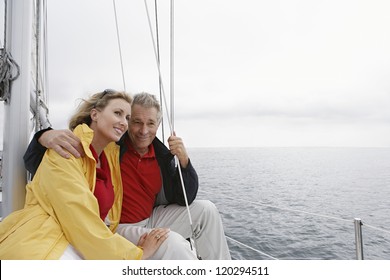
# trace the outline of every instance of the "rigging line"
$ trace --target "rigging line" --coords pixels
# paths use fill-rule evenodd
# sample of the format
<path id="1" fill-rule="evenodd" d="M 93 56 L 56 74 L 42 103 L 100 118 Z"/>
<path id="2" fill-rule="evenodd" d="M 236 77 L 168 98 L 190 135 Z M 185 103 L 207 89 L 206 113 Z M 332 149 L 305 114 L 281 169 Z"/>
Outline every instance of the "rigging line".
<path id="1" fill-rule="evenodd" d="M 157 66 L 158 74 L 159 74 L 159 78 L 161 81 L 161 90 L 165 107 L 166 108 L 168 108 L 165 92 L 164 85 L 161 72 L 159 59 L 158 58 L 155 40 L 154 41 L 154 36 L 152 28 L 151 21 L 149 13 L 148 5 L 146 0 L 144 0 L 144 3 L 148 21 L 149 25 L 149 28 L 152 41 L 155 58 Z M 172 122 L 171 121 L 170 116 L 167 112 L 166 114 L 170 130 L 171 135 L 173 132 Z"/>
<path id="2" fill-rule="evenodd" d="M 172 128 L 174 132 L 174 119 L 175 121 L 174 114 L 175 113 L 174 106 L 174 0 L 171 0 L 170 3 L 171 3 L 170 8 L 170 98 L 171 111 Z"/>
<path id="3" fill-rule="evenodd" d="M 8 14 L 11 8 L 8 7 L 8 1 L 3 1 L 5 2 L 4 9 L 4 43 L 0 57 L 0 101 L 4 101 L 5 103 L 9 102 L 11 97 L 10 94 L 10 83 L 19 77 L 20 73 L 20 68 L 16 61 L 12 57 L 12 53 L 8 52 L 7 39 L 7 32 L 9 27 L 7 23 L 8 23 Z"/>
<path id="4" fill-rule="evenodd" d="M 171 126 L 172 128 L 171 135 L 175 132 L 174 125 L 175 116 L 174 103 L 174 87 L 175 89 L 174 82 L 174 0 L 171 0 L 170 3 L 170 99 L 171 111 L 170 109 L 171 117 L 171 122 L 172 122 Z M 194 229 L 188 202 L 182 172 L 179 160 L 177 156 L 175 156 L 175 162 L 178 167 L 179 177 L 180 179 L 186 206 L 190 225 L 194 242 L 195 249 L 199 248 L 198 247 Z M 199 255 L 197 250 L 198 258 L 201 259 Z"/>
<path id="5" fill-rule="evenodd" d="M 264 203 L 258 203 L 246 200 L 241 200 L 243 199 L 236 198 L 236 200 L 240 200 L 243 202 L 258 205 L 265 206 L 282 210 L 293 212 L 297 212 L 301 213 L 308 214 L 315 216 L 337 220 L 345 222 L 351 222 L 351 220 L 334 217 L 322 214 L 318 214 L 309 212 L 306 211 L 293 209 L 280 207 L 274 206 Z"/>
<path id="6" fill-rule="evenodd" d="M 390 234 L 390 231 L 380 228 L 366 224 L 363 222 L 362 225 L 367 227 L 370 228 L 380 231 L 385 233 Z"/>
<path id="7" fill-rule="evenodd" d="M 348 219 L 344 219 L 326 215 L 309 212 L 301 210 L 295 210 L 295 209 L 279 207 L 270 205 L 266 203 L 254 202 L 246 200 L 242 200 L 237 198 L 234 200 L 240 200 L 244 202 L 261 206 L 269 207 L 292 212 L 297 212 L 321 217 L 326 218 L 332 219 L 345 222 L 350 222 L 352 221 Z M 379 231 L 383 232 L 387 234 L 390 234 L 390 231 L 385 229 L 373 226 L 370 225 L 363 222 L 362 225 L 376 230 Z M 207 192 L 202 191 L 205 193 Z"/>
<path id="8" fill-rule="evenodd" d="M 43 0 L 43 11 L 44 15 L 43 38 L 44 44 L 43 42 L 44 48 L 44 52 L 43 50 L 44 55 L 43 59 L 44 59 L 43 65 L 44 71 L 43 69 L 44 78 L 43 82 L 44 86 L 44 101 L 47 105 L 48 101 L 48 87 L 49 89 L 48 83 L 49 79 L 48 78 L 48 29 L 47 8 L 47 0 Z"/>
<path id="9" fill-rule="evenodd" d="M 243 202 L 252 204 L 260 206 L 264 206 L 278 209 L 292 212 L 297 212 L 325 218 L 327 218 L 350 223 L 352 221 L 348 219 L 344 219 L 326 215 L 322 214 L 313 213 L 301 210 L 291 209 L 292 208 L 279 207 L 267 204 L 267 203 L 254 202 L 237 198 L 234 200 L 238 200 Z M 205 191 L 202 192 L 206 193 Z"/>
<path id="10" fill-rule="evenodd" d="M 157 0 L 155 0 L 154 5 L 155 3 L 155 12 L 156 34 L 157 52 L 158 63 L 160 64 L 160 55 L 159 36 L 159 32 L 158 15 Z M 162 121 L 161 123 L 162 129 L 161 128 L 162 139 L 163 144 L 165 141 L 165 136 L 164 121 Z M 162 80 L 161 82 L 161 78 L 159 75 L 159 87 L 160 103 L 162 103 L 162 91 L 161 86 Z M 163 106 L 161 106 L 161 110 L 163 116 L 164 115 Z"/>
<path id="11" fill-rule="evenodd" d="M 195 235 L 195 231 L 194 231 L 192 219 L 190 211 L 186 192 L 182 173 L 179 161 L 176 155 L 174 156 L 176 164 L 178 164 L 178 168 L 179 176 L 181 184 L 183 190 L 183 194 L 184 198 L 190 225 L 194 242 L 194 247 L 195 247 L 198 259 L 202 259 L 201 258 L 198 253 L 197 246 L 197 241 Z M 157 53 L 156 45 L 153 34 L 152 26 L 147 3 L 147 0 L 144 0 L 145 8 L 147 16 L 149 27 L 150 32 L 153 45 L 154 52 L 158 71 L 160 80 L 161 82 L 161 88 L 164 101 L 166 110 L 168 108 L 165 94 L 163 81 L 161 73 L 160 64 Z M 174 134 L 172 118 L 171 120 L 168 113 L 167 114 L 168 122 L 170 126 L 170 131 L 172 136 Z"/>
<path id="12" fill-rule="evenodd" d="M 174 119 L 175 121 L 174 112 L 175 112 L 174 107 L 174 49 L 174 0 L 171 0 L 170 11 L 170 69 L 170 96 L 171 114 L 172 130 L 171 135 L 173 135 L 175 130 L 174 127 Z M 181 168 L 179 160 L 177 156 L 175 156 L 175 162 L 178 170 L 184 197 L 191 230 L 198 259 L 202 259 L 197 249 L 198 248 L 197 243 L 197 238 L 196 238 L 191 215 L 184 182 Z"/>
<path id="13" fill-rule="evenodd" d="M 39 66 L 40 72 L 41 89 L 40 96 L 41 96 L 39 105 L 40 107 L 40 114 L 42 111 L 40 129 L 44 129 L 51 126 L 48 115 L 49 115 L 49 110 L 47 106 L 48 102 L 48 77 L 47 79 L 48 73 L 48 50 L 47 27 L 48 23 L 47 16 L 47 0 L 40 0 L 42 4 L 41 16 L 42 20 L 40 24 L 41 24 L 41 29 L 42 37 L 39 39 L 42 39 L 40 53 L 41 51 L 41 61 Z M 44 110 L 44 115 L 42 110 Z"/>
<path id="14" fill-rule="evenodd" d="M 4 53 L 6 49 L 6 45 L 7 29 L 7 16 L 8 10 L 7 6 L 8 8 L 7 2 L 9 1 L 4 0 L 4 40 L 2 48 L 2 50 Z"/>
<path id="15" fill-rule="evenodd" d="M 257 249 L 256 249 L 245 244 L 230 237 L 225 235 L 225 236 L 227 239 L 240 245 L 250 249 L 260 254 L 268 257 L 274 260 L 278 260 L 278 259 Z"/>
<path id="16" fill-rule="evenodd" d="M 40 26 L 41 17 L 40 0 L 36 0 L 36 6 L 35 27 L 36 25 L 35 36 L 36 39 L 35 44 L 35 51 L 36 59 L 35 72 L 36 70 L 35 77 L 36 81 L 35 88 L 35 132 L 39 131 L 41 128 L 41 124 L 39 111 L 40 95 L 40 84 L 39 80 L 40 76 L 39 74 L 40 54 L 40 43 L 39 45 L 41 33 Z"/>
<path id="17" fill-rule="evenodd" d="M 120 34 L 119 30 L 117 14 L 116 6 L 116 2 L 117 1 L 113 0 L 113 4 L 115 19 L 116 29 L 118 46 L 120 59 L 121 69 L 122 75 L 123 89 L 125 93 L 126 91 L 126 86 L 124 74 L 124 70 L 123 63 L 121 47 L 120 38 Z"/>

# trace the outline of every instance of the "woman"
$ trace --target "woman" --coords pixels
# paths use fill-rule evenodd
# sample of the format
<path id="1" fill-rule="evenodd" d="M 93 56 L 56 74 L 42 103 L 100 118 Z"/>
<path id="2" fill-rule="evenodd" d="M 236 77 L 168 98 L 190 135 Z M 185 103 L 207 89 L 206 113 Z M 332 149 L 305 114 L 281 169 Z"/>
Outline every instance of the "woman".
<path id="1" fill-rule="evenodd" d="M 81 103 L 77 111 L 70 121 L 69 127 L 81 139 L 85 156 L 77 159 L 73 157 L 66 160 L 51 150 L 47 151 L 37 172 L 32 182 L 27 185 L 26 201 L 24 208 L 11 214 L 0 223 L 0 259 L 142 259 L 147 259 L 153 254 L 167 237 L 169 229 L 155 229 L 140 238 L 137 246 L 114 232 L 119 222 L 122 200 L 122 187 L 119 162 L 119 147 L 115 144 L 127 130 L 131 109 L 131 97 L 123 93 L 107 90 L 96 94 Z"/>

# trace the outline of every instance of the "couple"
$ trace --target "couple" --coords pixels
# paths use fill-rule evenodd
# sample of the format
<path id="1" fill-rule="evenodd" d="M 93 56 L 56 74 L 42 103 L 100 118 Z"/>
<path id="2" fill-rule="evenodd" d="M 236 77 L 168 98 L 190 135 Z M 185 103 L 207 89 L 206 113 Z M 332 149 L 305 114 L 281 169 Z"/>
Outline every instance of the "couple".
<path id="1" fill-rule="evenodd" d="M 25 208 L 10 215 L 0 223 L 0 259 L 7 259 L 144 259 L 196 259 L 196 255 L 186 239 L 192 236 L 185 207 L 182 190 L 172 156 L 176 154 L 179 159 L 191 211 L 197 244 L 198 254 L 204 259 L 231 259 L 218 212 L 212 202 L 195 200 L 198 186 L 197 175 L 189 159 L 182 140 L 172 135 L 169 140 L 170 151 L 155 137 L 161 118 L 160 105 L 153 95 L 144 93 L 135 95 L 133 102 L 126 94 L 110 91 L 104 91 L 85 101 L 71 120 L 71 128 L 75 134 L 65 131 L 41 131 L 35 136 L 25 155 L 26 166 L 35 177 L 27 187 Z M 52 148 L 47 151 L 39 168 L 37 168 L 45 150 L 37 141 L 39 140 L 45 146 Z M 77 155 L 71 157 L 63 148 Z M 55 151 L 68 158 L 60 157 Z"/>

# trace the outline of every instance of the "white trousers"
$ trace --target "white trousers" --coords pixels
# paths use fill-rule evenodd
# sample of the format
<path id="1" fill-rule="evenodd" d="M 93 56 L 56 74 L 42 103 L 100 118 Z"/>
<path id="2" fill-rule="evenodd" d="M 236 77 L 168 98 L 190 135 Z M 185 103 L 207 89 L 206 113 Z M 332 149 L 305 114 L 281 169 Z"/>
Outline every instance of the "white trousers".
<path id="1" fill-rule="evenodd" d="M 194 232 L 197 253 L 195 249 L 186 239 L 193 237 L 186 207 L 174 204 L 155 207 L 152 214 L 149 218 L 134 224 L 120 224 L 116 232 L 135 244 L 138 243 L 140 236 L 154 228 L 170 228 L 169 236 L 150 259 L 163 260 L 193 260 L 197 259 L 197 254 L 204 260 L 222 260 L 231 259 L 220 215 L 217 209 L 213 203 L 207 200 L 196 200 L 189 206 L 190 210 Z M 82 259 L 82 256 L 70 244 L 60 259 Z"/>
<path id="2" fill-rule="evenodd" d="M 136 245 L 142 233 L 148 232 L 154 228 L 170 228 L 171 231 L 168 238 L 156 252 L 152 259 L 175 259 L 177 260 L 196 259 L 195 250 L 192 250 L 190 243 L 185 239 L 193 237 L 186 207 L 173 204 L 169 205 L 162 205 L 154 208 L 152 215 L 148 219 L 136 224 L 119 224 L 117 232 L 121 235 Z M 196 200 L 189 206 L 190 210 L 194 232 L 196 249 L 199 256 L 205 260 L 220 260 L 231 259 L 220 215 L 217 209 L 213 203 L 207 200 Z"/>
<path id="3" fill-rule="evenodd" d="M 60 258 L 60 260 L 82 260 L 84 259 L 82 255 L 70 244 L 69 244 L 63 254 Z"/>

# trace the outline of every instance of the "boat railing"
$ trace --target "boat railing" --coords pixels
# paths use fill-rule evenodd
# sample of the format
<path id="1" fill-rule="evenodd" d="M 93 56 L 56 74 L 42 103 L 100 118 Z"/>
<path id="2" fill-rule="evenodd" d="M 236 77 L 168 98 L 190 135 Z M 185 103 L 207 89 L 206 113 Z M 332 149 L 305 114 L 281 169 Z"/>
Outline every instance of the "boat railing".
<path id="1" fill-rule="evenodd" d="M 364 260 L 363 249 L 363 244 L 362 227 L 363 225 L 368 228 L 390 235 L 390 231 L 385 229 L 370 225 L 366 223 L 363 224 L 362 220 L 360 218 L 348 219 L 341 218 L 323 214 L 314 213 L 302 210 L 294 209 L 286 207 L 281 207 L 269 204 L 270 203 L 255 202 L 238 198 L 235 198 L 235 202 L 236 201 L 242 202 L 246 204 L 251 204 L 257 206 L 273 208 L 284 211 L 292 212 L 296 212 L 307 215 L 334 220 L 341 222 L 346 222 L 354 225 L 355 237 L 355 243 L 356 259 L 360 260 Z M 268 258 L 273 260 L 277 260 L 279 259 L 258 249 L 252 247 L 231 237 L 231 236 L 226 235 L 226 238 L 230 241 L 255 252 Z M 207 194 L 206 192 L 200 190 L 199 193 Z"/>

